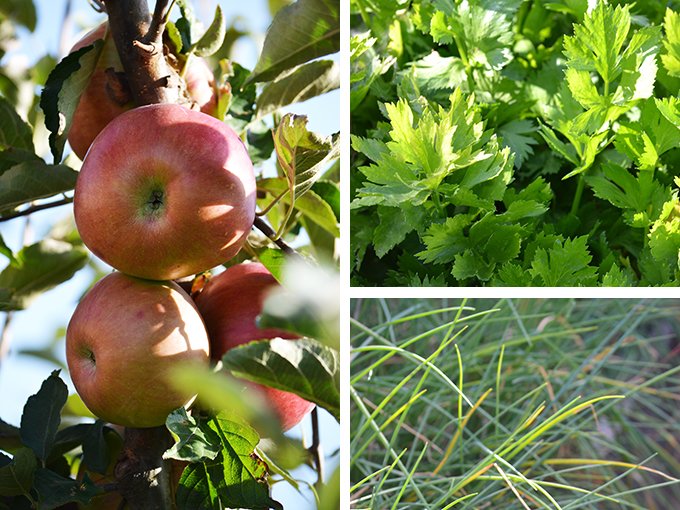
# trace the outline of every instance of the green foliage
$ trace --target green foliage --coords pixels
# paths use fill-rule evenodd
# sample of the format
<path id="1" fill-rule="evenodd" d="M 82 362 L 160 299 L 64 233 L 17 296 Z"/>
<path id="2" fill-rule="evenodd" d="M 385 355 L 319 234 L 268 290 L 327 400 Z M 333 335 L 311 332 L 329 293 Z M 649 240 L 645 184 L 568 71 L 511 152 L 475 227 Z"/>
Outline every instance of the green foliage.
<path id="1" fill-rule="evenodd" d="M 187 0 L 178 0 L 179 19 L 166 25 L 166 40 L 181 73 L 191 58 L 204 57 L 215 72 L 219 92 L 217 117 L 239 133 L 256 168 L 261 217 L 280 231 L 270 238 L 253 230 L 248 244 L 230 264 L 258 258 L 281 283 L 290 287 L 295 278 L 286 275 L 290 259 L 275 243 L 279 236 L 295 246 L 306 267 L 314 267 L 319 281 L 336 282 L 315 265 L 318 260 L 337 270 L 340 208 L 340 133 L 325 135 L 307 130 L 308 116 L 287 114 L 284 108 L 339 89 L 339 64 L 318 58 L 339 52 L 340 6 L 339 0 L 301 0 L 289 6 L 289 2 L 270 2 L 274 18 L 264 39 L 262 54 L 253 70 L 229 59 L 230 49 L 237 37 L 260 38 L 230 25 L 218 5 L 213 22 L 204 29 Z M 49 54 L 21 74 L 0 64 L 0 223 L 71 202 L 80 163 L 74 155 L 63 156 L 75 109 L 102 50 L 101 40 L 56 62 Z M 318 498 L 323 479 L 314 487 L 305 487 L 287 470 L 314 461 L 302 444 L 283 435 L 269 413 L 264 420 L 253 407 L 253 401 L 240 401 L 240 409 L 228 404 L 190 413 L 181 408 L 170 416 L 167 423 L 177 442 L 165 456 L 189 462 L 177 492 L 179 508 L 282 508 L 270 495 L 271 484 L 286 481 L 301 493 L 310 489 L 318 504 L 336 503 L 338 494 Z M 85 504 L 102 492 L 86 472 L 82 480 L 73 478 L 80 463 L 93 473 L 105 473 L 112 460 L 105 438 L 118 433 L 100 421 L 94 421 L 76 395 L 67 399 L 67 388 L 55 372 L 26 404 L 20 428 L 0 421 L 0 449 L 10 455 L 0 452 L 0 508 L 56 508 L 73 501 Z M 303 336 L 318 335 L 318 341 L 306 338 L 284 368 L 283 358 L 274 361 L 277 344 L 241 351 L 236 364 L 239 375 L 305 395 L 339 418 L 339 305 L 333 301 L 329 320 L 327 302 L 313 304 L 297 299 L 298 308 L 290 313 L 271 312 L 262 317 Z M 0 253 L 6 262 L 0 272 L 0 311 L 20 311 L 30 306 L 43 293 L 66 282 L 85 266 L 94 271 L 95 281 L 102 271 L 89 257 L 71 217 L 40 238 L 14 251 L 0 235 Z M 15 45 L 18 24 L 34 31 L 37 18 L 32 0 L 12 0 L 0 6 L 0 58 Z M 187 386 L 203 386 L 206 396 L 228 399 L 245 388 L 224 367 L 220 373 L 189 374 Z M 21 352 L 61 365 L 63 357 L 52 350 L 63 349 L 63 330 L 47 349 Z M 259 169 L 266 161 L 275 172 L 264 178 Z M 265 430 L 276 448 L 260 440 L 259 430 Z M 278 382 L 262 376 L 280 369 Z M 216 379 L 227 381 L 228 390 L 215 384 Z M 51 151 L 53 165 L 43 158 Z"/>
<path id="2" fill-rule="evenodd" d="M 364 0 L 352 0 L 352 21 L 350 98 L 352 142 L 350 230 L 352 285 L 525 286 L 677 285 L 678 257 L 676 235 L 677 171 L 680 154 L 680 67 L 680 19 L 673 7 L 650 2 L 637 5 L 577 2 L 526 3 L 514 0 L 465 2 L 418 0 L 398 11 Z"/>

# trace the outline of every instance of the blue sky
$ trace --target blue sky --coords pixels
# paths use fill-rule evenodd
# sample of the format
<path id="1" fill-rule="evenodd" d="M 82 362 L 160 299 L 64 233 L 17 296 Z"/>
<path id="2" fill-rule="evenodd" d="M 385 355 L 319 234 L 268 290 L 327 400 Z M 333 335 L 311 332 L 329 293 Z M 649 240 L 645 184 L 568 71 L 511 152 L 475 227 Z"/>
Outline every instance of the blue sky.
<path id="1" fill-rule="evenodd" d="M 94 270 L 86 269 L 81 271 L 70 281 L 44 294 L 28 310 L 13 314 L 11 325 L 11 353 L 0 366 L 0 419 L 18 426 L 26 398 L 38 390 L 43 380 L 56 368 L 54 364 L 34 357 L 16 354 L 21 350 L 41 349 L 52 342 L 66 326 L 78 300 L 92 281 Z M 21 46 L 5 57 L 3 64 L 10 58 L 24 60 L 30 65 L 46 53 L 61 57 L 59 46 L 67 0 L 34 0 L 38 13 L 38 25 L 34 34 L 22 29 L 20 35 Z M 221 0 L 220 4 L 228 22 L 234 20 L 255 35 L 254 40 L 244 38 L 236 44 L 233 59 L 251 70 L 254 66 L 264 34 L 271 20 L 267 2 L 263 0 L 240 2 Z M 309 115 L 308 128 L 328 136 L 340 129 L 339 92 L 335 91 L 324 96 L 286 109 L 291 112 Z M 81 32 L 94 26 L 104 19 L 103 15 L 95 12 L 86 0 L 71 0 L 71 24 L 67 26 L 63 47 L 67 49 L 78 39 Z M 54 223 L 70 214 L 69 208 L 63 207 L 31 215 L 28 241 L 40 239 L 47 233 Z M 0 231 L 6 243 L 16 252 L 20 249 L 26 225 L 25 219 L 17 219 L 0 224 Z M 339 447 L 339 427 L 333 418 L 323 411 L 321 429 L 325 453 L 330 454 Z M 304 499 L 300 499 L 283 484 L 278 484 L 274 489 L 274 497 L 288 502 L 289 508 L 313 508 Z M 212 21 L 216 5 L 214 0 L 196 0 L 193 4 L 197 17 L 207 25 Z M 57 356 L 64 361 L 63 342 L 56 349 Z M 67 373 L 62 372 L 62 376 L 73 390 Z M 332 474 L 335 464 L 327 465 L 328 474 Z M 308 475 L 310 469 L 303 469 Z M 300 433 L 294 430 L 293 435 Z"/>

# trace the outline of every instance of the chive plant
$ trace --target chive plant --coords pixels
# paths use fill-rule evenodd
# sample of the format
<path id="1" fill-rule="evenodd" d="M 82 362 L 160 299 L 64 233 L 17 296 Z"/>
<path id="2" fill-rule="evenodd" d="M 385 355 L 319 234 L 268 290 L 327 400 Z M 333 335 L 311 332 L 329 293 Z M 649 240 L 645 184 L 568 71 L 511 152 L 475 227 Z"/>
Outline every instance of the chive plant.
<path id="1" fill-rule="evenodd" d="M 680 500 L 680 300 L 545 299 L 457 300 L 353 299 L 351 315 L 352 356 L 351 361 L 350 463 L 352 508 L 359 509 L 610 509 L 631 508 L 648 510 L 677 508 Z"/>

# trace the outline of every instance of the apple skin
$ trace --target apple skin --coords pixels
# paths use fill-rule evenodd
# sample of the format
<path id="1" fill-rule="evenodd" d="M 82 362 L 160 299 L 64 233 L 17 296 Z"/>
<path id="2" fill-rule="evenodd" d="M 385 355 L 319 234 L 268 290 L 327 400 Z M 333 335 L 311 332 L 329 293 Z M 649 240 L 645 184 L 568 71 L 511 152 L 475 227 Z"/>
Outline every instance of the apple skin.
<path id="1" fill-rule="evenodd" d="M 93 414 L 110 423 L 127 427 L 145 428 L 163 425 L 171 412 L 190 403 L 195 398 L 175 389 L 168 379 L 171 372 L 179 367 L 207 367 L 209 363 L 209 342 L 203 321 L 190 297 L 176 283 L 143 280 L 115 271 L 99 280 L 80 301 L 68 325 L 66 335 L 66 352 L 69 371 L 74 385 L 86 406 Z"/>
<path id="2" fill-rule="evenodd" d="M 256 204 L 256 183 L 253 167 L 244 144 L 233 130 L 213 117 L 175 104 L 156 104 L 136 108 L 114 119 L 99 135 L 89 150 L 78 177 L 74 197 L 74 216 L 81 238 L 89 249 L 106 263 L 127 274 L 153 280 L 170 280 L 195 274 L 225 263 L 239 252 L 253 224 Z"/>
<path id="3" fill-rule="evenodd" d="M 106 35 L 107 23 L 106 21 L 87 34 L 72 47 L 70 53 L 89 45 L 99 39 L 104 39 L 104 46 L 102 53 L 88 84 L 79 101 L 68 136 L 69 143 L 75 154 L 82 160 L 96 137 L 108 123 L 121 114 L 135 107 L 134 100 L 121 105 L 113 101 L 107 91 L 107 78 L 106 69 L 111 68 L 118 73 L 123 73 L 124 71 L 112 37 Z M 190 61 L 185 77 L 188 94 L 197 104 L 197 108 L 209 115 L 215 115 L 217 110 L 217 88 L 214 75 L 203 58 L 194 56 Z"/>
<path id="4" fill-rule="evenodd" d="M 259 329 L 255 321 L 262 310 L 264 301 L 271 289 L 280 286 L 276 280 L 261 263 L 242 263 L 231 267 L 211 279 L 196 298 L 195 302 L 205 322 L 211 344 L 211 356 L 214 361 L 220 360 L 225 353 L 232 348 L 249 342 L 280 337 L 292 341 L 300 337 L 291 333 L 271 328 Z M 262 393 L 265 399 L 279 419 L 284 432 L 297 425 L 316 406 L 294 394 L 255 383 L 247 383 Z"/>

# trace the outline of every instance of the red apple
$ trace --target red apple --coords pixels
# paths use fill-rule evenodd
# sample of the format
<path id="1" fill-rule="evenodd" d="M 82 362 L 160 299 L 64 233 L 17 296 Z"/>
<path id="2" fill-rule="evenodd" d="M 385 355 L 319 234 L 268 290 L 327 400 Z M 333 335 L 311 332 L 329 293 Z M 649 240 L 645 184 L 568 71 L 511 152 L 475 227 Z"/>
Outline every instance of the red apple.
<path id="1" fill-rule="evenodd" d="M 104 39 L 104 48 L 91 78 L 79 101 L 68 137 L 69 142 L 75 154 L 82 160 L 96 137 L 109 122 L 119 115 L 133 108 L 136 104 L 130 98 L 126 101 L 120 97 L 113 99 L 107 90 L 108 77 L 105 70 L 112 68 L 115 73 L 123 73 L 123 68 L 113 40 L 107 32 L 107 22 L 104 22 L 85 36 L 72 47 L 71 53 L 94 42 L 98 39 Z M 185 75 L 188 94 L 196 103 L 201 112 L 214 116 L 217 109 L 217 89 L 214 75 L 203 58 L 192 57 Z"/>
<path id="2" fill-rule="evenodd" d="M 112 37 L 105 37 L 106 33 L 107 23 L 105 22 L 89 33 L 72 47 L 71 53 L 81 48 L 91 44 L 96 40 L 105 38 L 104 48 L 88 85 L 82 95 L 75 112 L 73 122 L 68 135 L 69 144 L 77 156 L 82 160 L 92 142 L 101 131 L 113 118 L 134 107 L 133 100 L 123 104 L 118 104 L 112 100 L 106 90 L 107 82 L 106 68 L 112 68 L 116 72 L 123 72 L 123 68 Z"/>
<path id="3" fill-rule="evenodd" d="M 154 280 L 169 280 L 199 273 L 228 261 L 241 249 L 253 224 L 256 201 L 256 185 L 253 167 L 244 144 L 235 132 L 217 119 L 175 104 L 156 104 L 133 109 L 114 119 L 99 135 L 89 150 L 78 177 L 74 197 L 74 215 L 79 232 L 86 246 L 106 263 L 127 274 Z"/>
<path id="4" fill-rule="evenodd" d="M 203 322 L 193 302 L 185 292 L 174 282 L 149 281 L 114 272 L 101 279 L 87 292 L 78 305 L 67 328 L 66 343 L 67 362 L 72 380 L 82 400 L 92 413 L 105 421 L 122 426 L 143 428 L 163 425 L 169 413 L 190 403 L 195 398 L 175 389 L 168 379 L 170 373 L 181 367 L 206 367 L 209 363 L 209 342 Z"/>
<path id="5" fill-rule="evenodd" d="M 205 60 L 201 57 L 193 57 L 190 59 L 188 68 L 184 77 L 189 95 L 197 104 L 202 112 L 211 116 L 215 116 L 217 112 L 218 101 L 217 86 L 214 74 Z"/>
<path id="6" fill-rule="evenodd" d="M 280 337 L 293 341 L 299 337 L 291 333 L 271 328 L 259 329 L 255 320 L 262 310 L 263 304 L 270 290 L 280 285 L 261 263 L 243 263 L 231 267 L 211 279 L 205 286 L 196 299 L 196 304 L 205 322 L 211 344 L 211 358 L 218 361 L 231 348 L 253 341 Z M 266 400 L 281 422 L 283 432 L 297 425 L 313 409 L 315 404 L 309 402 L 294 394 L 257 384 L 251 383 L 253 387 L 262 392 Z"/>

